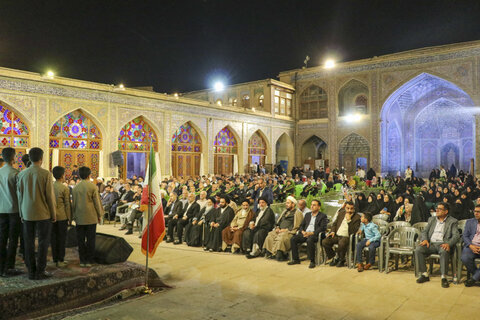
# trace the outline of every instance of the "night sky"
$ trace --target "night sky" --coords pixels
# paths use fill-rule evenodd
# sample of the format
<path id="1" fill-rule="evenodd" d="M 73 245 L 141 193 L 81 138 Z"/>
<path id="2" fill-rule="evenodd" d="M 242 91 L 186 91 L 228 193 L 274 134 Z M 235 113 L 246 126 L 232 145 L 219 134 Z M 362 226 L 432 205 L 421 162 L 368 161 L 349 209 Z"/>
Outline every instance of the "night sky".
<path id="1" fill-rule="evenodd" d="M 420 1 L 359 0 L 345 1 L 281 1 L 240 1 L 218 0 L 174 1 L 168 0 L 146 1 L 89 1 L 53 0 L 45 1 L 1 0 L 0 5 L 0 66 L 42 73 L 51 68 L 60 76 L 111 84 L 123 83 L 127 86 L 152 86 L 159 92 L 191 91 L 211 87 L 216 77 L 223 78 L 230 84 L 276 77 L 279 72 L 301 67 L 306 54 L 311 57 L 309 66 L 320 65 L 327 56 L 333 56 L 339 61 L 348 61 L 418 48 L 480 39 L 480 1 Z"/>

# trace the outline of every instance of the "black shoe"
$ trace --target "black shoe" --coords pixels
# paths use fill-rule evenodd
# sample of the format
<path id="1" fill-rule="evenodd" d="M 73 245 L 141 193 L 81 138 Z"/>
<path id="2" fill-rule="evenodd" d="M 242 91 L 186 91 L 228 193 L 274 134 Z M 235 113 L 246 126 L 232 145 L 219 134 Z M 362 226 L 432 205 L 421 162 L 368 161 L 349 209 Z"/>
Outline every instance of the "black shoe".
<path id="1" fill-rule="evenodd" d="M 125 225 L 121 226 L 122 227 L 118 230 L 122 231 L 127 229 L 127 225 Z"/>
<path id="2" fill-rule="evenodd" d="M 261 254 L 257 252 L 255 255 L 248 254 L 246 255 L 247 259 L 251 259 L 259 257 Z"/>
<path id="3" fill-rule="evenodd" d="M 427 277 L 423 275 L 422 275 L 415 281 L 418 283 L 424 283 L 430 281 L 429 277 Z M 443 284 L 443 281 L 442 282 Z"/>
<path id="4" fill-rule="evenodd" d="M 168 243 L 171 243 L 175 241 L 173 239 L 169 238 L 169 240 L 168 238 L 166 242 Z"/>
<path id="5" fill-rule="evenodd" d="M 309 268 L 312 269 L 316 267 L 316 266 L 315 262 L 311 261 L 309 265 Z"/>
<path id="6" fill-rule="evenodd" d="M 449 283 L 447 279 L 446 278 L 442 278 L 441 280 L 441 284 L 442 288 L 447 288 L 449 287 Z"/>
<path id="7" fill-rule="evenodd" d="M 36 276 L 36 280 L 42 280 L 47 279 L 53 276 L 53 274 L 45 271 L 44 272 L 38 273 Z"/>
<path id="8" fill-rule="evenodd" d="M 178 245 L 182 243 L 178 240 L 177 239 L 174 243 L 174 245 Z"/>
<path id="9" fill-rule="evenodd" d="M 470 287 L 475 286 L 476 282 L 473 278 L 471 278 L 465 281 L 465 287 Z"/>
<path id="10" fill-rule="evenodd" d="M 290 261 L 286 264 L 289 265 L 293 265 L 300 264 L 300 261 L 298 260 L 294 260 Z"/>
<path id="11" fill-rule="evenodd" d="M 278 250 L 276 254 L 276 260 L 280 262 L 286 261 L 287 260 L 284 253 L 280 250 Z"/>
<path id="12" fill-rule="evenodd" d="M 13 269 L 8 269 L 6 272 L 7 275 L 10 276 L 15 276 L 22 275 L 24 272 L 23 271 L 18 269 L 12 268 Z"/>
<path id="13" fill-rule="evenodd" d="M 29 280 L 36 280 L 36 276 L 33 274 L 29 274 L 28 277 Z"/>
<path id="14" fill-rule="evenodd" d="M 339 260 L 337 264 L 336 263 L 336 267 L 344 267 L 345 265 L 345 261 L 343 260 Z"/>
<path id="15" fill-rule="evenodd" d="M 129 235 L 133 234 L 133 230 L 129 229 L 125 234 L 125 235 Z"/>
<path id="16" fill-rule="evenodd" d="M 331 263 L 330 261 L 329 266 L 334 267 L 332 266 L 336 266 L 338 262 L 337 259 L 333 258 L 332 257 Z"/>

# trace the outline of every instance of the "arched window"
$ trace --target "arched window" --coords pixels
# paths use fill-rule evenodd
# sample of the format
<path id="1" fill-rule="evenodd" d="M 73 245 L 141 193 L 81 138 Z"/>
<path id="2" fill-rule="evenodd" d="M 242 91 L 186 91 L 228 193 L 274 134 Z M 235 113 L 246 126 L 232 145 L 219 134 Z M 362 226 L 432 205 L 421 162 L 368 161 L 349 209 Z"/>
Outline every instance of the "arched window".
<path id="1" fill-rule="evenodd" d="M 173 175 L 177 177 L 188 176 L 200 176 L 200 163 L 202 148 L 202 141 L 200 136 L 193 126 L 188 122 L 178 128 L 178 130 L 172 135 L 172 163 Z"/>
<path id="2" fill-rule="evenodd" d="M 15 112 L 0 103 L 0 153 L 2 148 L 9 147 L 15 148 L 16 152 L 17 160 L 14 166 L 20 170 L 24 169 L 24 165 L 22 161 L 21 162 L 21 157 L 26 154 L 26 150 L 29 146 L 29 131 L 26 125 Z"/>
<path id="3" fill-rule="evenodd" d="M 118 146 L 119 150 L 126 151 L 150 151 L 150 143 L 152 142 L 155 151 L 158 151 L 158 146 L 157 137 L 155 133 L 152 129 L 149 124 L 144 121 L 143 117 L 137 117 L 128 123 L 121 129 L 119 137 L 119 141 Z"/>
<path id="4" fill-rule="evenodd" d="M 328 118 L 328 100 L 327 93 L 321 88 L 317 86 L 313 85 L 303 91 L 300 98 L 300 119 L 309 119 Z"/>
<path id="5" fill-rule="evenodd" d="M 134 175 L 138 177 L 145 177 L 148 158 L 151 144 L 153 147 L 154 151 L 158 151 L 158 140 L 156 135 L 148 123 L 146 123 L 143 117 L 137 117 L 129 122 L 121 129 L 118 140 L 118 149 L 122 151 L 124 156 L 124 163 L 122 167 L 122 178 L 132 178 Z"/>
<path id="6" fill-rule="evenodd" d="M 252 136 L 249 141 L 248 148 L 249 160 L 249 164 L 253 164 L 256 163 L 262 165 L 266 164 L 265 163 L 266 153 L 266 145 L 265 141 L 261 135 L 257 132 L 255 132 Z"/>
<path id="7" fill-rule="evenodd" d="M 245 108 L 250 108 L 250 97 L 248 95 L 244 95 L 242 98 L 242 107 Z"/>
<path id="8" fill-rule="evenodd" d="M 229 127 L 225 127 L 216 135 L 214 143 L 214 152 L 215 156 L 214 167 L 215 174 L 231 174 L 235 173 L 233 166 L 234 161 L 234 157 L 237 153 L 237 142 L 234 136 Z"/>
<path id="9" fill-rule="evenodd" d="M 70 178 L 73 169 L 73 165 L 82 166 L 88 166 L 92 171 L 92 177 L 98 177 L 100 162 L 99 152 L 102 148 L 102 136 L 100 131 L 95 123 L 79 110 L 78 110 L 61 117 L 52 127 L 50 133 L 50 140 L 49 144 L 51 161 L 50 166 L 60 165 L 66 168 L 65 177 Z"/>
<path id="10" fill-rule="evenodd" d="M 264 96 L 263 94 L 259 96 L 258 101 L 258 108 L 263 108 L 264 106 Z"/>
<path id="11" fill-rule="evenodd" d="M 357 108 L 357 112 L 362 113 L 366 113 L 367 109 L 367 97 L 364 95 L 360 95 L 356 97 L 355 101 L 355 105 Z"/>

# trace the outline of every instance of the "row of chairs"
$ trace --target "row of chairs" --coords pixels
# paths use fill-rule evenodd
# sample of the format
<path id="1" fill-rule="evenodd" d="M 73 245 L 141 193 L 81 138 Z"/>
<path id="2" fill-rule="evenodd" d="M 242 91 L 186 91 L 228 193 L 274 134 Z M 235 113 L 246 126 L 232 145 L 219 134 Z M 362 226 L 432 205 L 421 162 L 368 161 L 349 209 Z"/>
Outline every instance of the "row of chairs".
<path id="1" fill-rule="evenodd" d="M 378 214 L 373 217 L 372 221 L 379 226 L 379 230 L 382 236 L 380 245 L 377 249 L 378 267 L 379 272 L 389 273 L 390 258 L 395 255 L 395 266 L 398 270 L 399 257 L 411 257 L 415 270 L 415 276 L 418 276 L 418 270 L 415 261 L 415 249 L 417 245 L 420 234 L 426 227 L 428 223 L 424 222 L 415 223 L 412 227 L 408 222 L 403 221 L 387 222 L 388 215 L 382 214 Z M 461 255 L 464 245 L 462 238 L 452 252 L 450 262 L 454 283 L 460 283 L 462 278 L 463 264 L 461 260 Z M 356 258 L 357 254 L 356 243 L 362 239 L 362 236 L 356 234 L 350 236 L 350 245 L 347 254 L 347 266 L 352 269 L 357 263 Z M 321 239 L 319 239 L 317 250 L 318 255 L 317 264 L 326 263 L 326 256 L 321 243 Z M 437 254 L 433 254 L 428 257 L 430 268 L 430 273 L 433 269 L 433 263 L 441 257 Z M 466 220 L 462 220 L 458 222 L 459 230 L 462 234 L 465 226 Z M 369 248 L 363 248 L 364 252 L 368 252 Z M 480 259 L 476 259 L 476 263 L 480 264 Z"/>

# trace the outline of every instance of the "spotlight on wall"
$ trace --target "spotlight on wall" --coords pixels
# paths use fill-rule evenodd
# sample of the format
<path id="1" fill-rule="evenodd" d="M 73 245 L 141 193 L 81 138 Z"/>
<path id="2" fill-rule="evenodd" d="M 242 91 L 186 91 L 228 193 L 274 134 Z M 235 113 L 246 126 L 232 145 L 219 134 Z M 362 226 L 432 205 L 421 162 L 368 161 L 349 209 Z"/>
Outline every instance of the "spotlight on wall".
<path id="1" fill-rule="evenodd" d="M 360 121 L 362 117 L 361 114 L 356 113 L 354 114 L 349 114 L 345 116 L 345 121 L 349 123 L 355 123 Z"/>
<path id="2" fill-rule="evenodd" d="M 46 72 L 42 77 L 43 79 L 47 79 L 52 80 L 55 78 L 55 73 L 52 71 L 50 70 Z"/>
<path id="3" fill-rule="evenodd" d="M 332 59 L 327 59 L 324 65 L 325 68 L 327 69 L 331 69 L 335 67 L 335 61 Z"/>
<path id="4" fill-rule="evenodd" d="M 174 93 L 174 97 L 177 98 L 179 97 L 179 94 L 178 93 Z"/>

